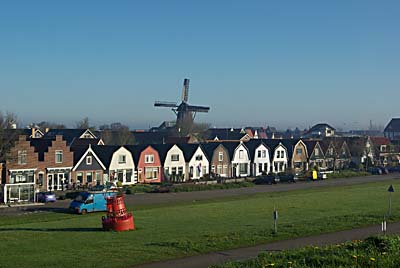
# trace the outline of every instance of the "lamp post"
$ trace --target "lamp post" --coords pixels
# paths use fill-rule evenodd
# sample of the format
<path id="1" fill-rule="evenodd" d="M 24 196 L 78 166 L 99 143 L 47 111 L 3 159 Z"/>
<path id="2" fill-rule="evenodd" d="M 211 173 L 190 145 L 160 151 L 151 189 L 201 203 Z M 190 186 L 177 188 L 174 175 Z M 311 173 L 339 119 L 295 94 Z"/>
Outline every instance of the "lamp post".
<path id="1" fill-rule="evenodd" d="M 394 189 L 392 185 L 390 185 L 388 189 L 389 195 L 389 207 L 388 216 L 391 216 L 391 212 L 392 200 L 392 194 L 394 191 Z"/>

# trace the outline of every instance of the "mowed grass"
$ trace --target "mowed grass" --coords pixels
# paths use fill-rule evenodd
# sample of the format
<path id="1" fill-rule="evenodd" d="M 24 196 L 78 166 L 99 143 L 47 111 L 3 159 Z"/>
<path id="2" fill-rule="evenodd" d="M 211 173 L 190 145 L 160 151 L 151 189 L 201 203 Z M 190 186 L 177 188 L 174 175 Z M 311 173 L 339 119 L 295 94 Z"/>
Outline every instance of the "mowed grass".
<path id="1" fill-rule="evenodd" d="M 400 189 L 399 181 L 393 181 L 341 187 L 332 187 L 286 192 L 269 193 L 233 198 L 195 202 L 188 204 L 169 204 L 157 206 L 143 206 L 139 208 L 132 207 L 127 210 L 133 212 L 137 230 L 129 232 L 102 232 L 101 227 L 101 217 L 105 213 L 97 213 L 84 216 L 58 213 L 38 213 L 30 215 L 7 217 L 3 215 L 0 219 L 0 267 L 131 267 L 138 264 L 204 253 L 217 250 L 249 246 L 270 241 L 327 232 L 380 223 L 388 207 L 388 186 L 392 183 L 395 189 Z M 392 197 L 392 220 L 400 220 L 400 196 L 395 192 Z M 272 233 L 273 220 L 272 214 L 274 206 L 279 210 L 278 235 Z"/>

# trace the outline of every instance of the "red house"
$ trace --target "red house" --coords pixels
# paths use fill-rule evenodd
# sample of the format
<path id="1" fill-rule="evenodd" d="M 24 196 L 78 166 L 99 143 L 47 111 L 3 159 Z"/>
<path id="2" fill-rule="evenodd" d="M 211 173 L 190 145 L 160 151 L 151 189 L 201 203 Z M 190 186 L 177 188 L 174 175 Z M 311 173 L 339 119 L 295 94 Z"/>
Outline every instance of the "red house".
<path id="1" fill-rule="evenodd" d="M 138 168 L 138 183 L 157 183 L 162 182 L 163 178 L 164 178 L 163 173 L 162 164 L 159 153 L 156 149 L 149 145 L 140 153 L 140 155 L 137 168 Z"/>

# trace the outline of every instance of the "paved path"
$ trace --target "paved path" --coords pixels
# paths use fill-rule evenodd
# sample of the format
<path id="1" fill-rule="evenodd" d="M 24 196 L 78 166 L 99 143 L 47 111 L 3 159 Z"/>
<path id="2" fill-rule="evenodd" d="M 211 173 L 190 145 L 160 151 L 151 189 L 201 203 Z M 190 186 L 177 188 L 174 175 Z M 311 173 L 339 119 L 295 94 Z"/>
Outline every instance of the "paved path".
<path id="1" fill-rule="evenodd" d="M 309 245 L 320 246 L 332 244 L 336 244 L 348 241 L 365 239 L 369 236 L 381 233 L 381 225 L 376 225 L 363 228 L 360 228 L 349 230 L 306 237 L 269 243 L 251 247 L 215 252 L 203 255 L 189 257 L 137 266 L 134 267 L 141 268 L 205 268 L 217 264 L 221 264 L 228 261 L 237 260 L 243 260 L 255 257 L 261 252 L 276 251 L 303 247 Z M 387 225 L 388 234 L 400 234 L 400 223 L 398 222 Z"/>

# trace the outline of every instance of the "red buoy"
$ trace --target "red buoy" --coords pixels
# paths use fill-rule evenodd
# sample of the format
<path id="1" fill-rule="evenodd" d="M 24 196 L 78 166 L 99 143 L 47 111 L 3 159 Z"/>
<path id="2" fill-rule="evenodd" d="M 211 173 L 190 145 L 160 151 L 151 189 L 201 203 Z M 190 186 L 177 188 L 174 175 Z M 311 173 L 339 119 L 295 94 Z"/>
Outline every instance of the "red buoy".
<path id="1" fill-rule="evenodd" d="M 103 215 L 102 220 L 103 230 L 125 231 L 129 230 L 133 230 L 135 229 L 133 217 L 132 213 L 127 213 L 126 210 L 124 200 L 124 194 L 110 197 L 106 197 L 107 203 L 107 215 L 105 218 Z"/>

